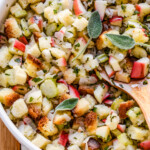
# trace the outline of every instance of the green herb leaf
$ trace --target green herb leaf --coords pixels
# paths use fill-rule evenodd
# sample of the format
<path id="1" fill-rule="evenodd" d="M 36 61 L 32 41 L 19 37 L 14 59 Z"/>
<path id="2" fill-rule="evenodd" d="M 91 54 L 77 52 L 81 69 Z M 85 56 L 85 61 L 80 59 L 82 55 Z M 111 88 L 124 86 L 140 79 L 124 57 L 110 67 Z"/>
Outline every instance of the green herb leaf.
<path id="1" fill-rule="evenodd" d="M 124 35 L 109 34 L 105 34 L 107 37 L 112 43 L 113 44 L 117 47 L 124 50 L 128 50 L 134 47 L 135 46 L 135 42 L 134 39 L 128 36 Z"/>
<path id="2" fill-rule="evenodd" d="M 72 110 L 76 105 L 79 99 L 77 98 L 72 98 L 68 99 L 60 103 L 55 109 L 55 111 L 62 110 Z"/>
<path id="3" fill-rule="evenodd" d="M 29 102 L 32 102 L 34 98 L 32 97 L 30 97 Z"/>
<path id="4" fill-rule="evenodd" d="M 39 78 L 33 78 L 32 81 L 37 82 L 39 82 L 43 79 Z"/>
<path id="5" fill-rule="evenodd" d="M 99 11 L 94 11 L 96 12 L 93 12 L 89 20 L 88 27 L 87 28 L 88 34 L 90 38 L 96 38 L 101 34 L 102 30 L 102 24 L 99 13 L 97 12 Z"/>
<path id="6" fill-rule="evenodd" d="M 15 61 L 15 62 L 20 63 L 21 63 L 21 59 L 20 58 L 16 58 Z"/>
<path id="7" fill-rule="evenodd" d="M 80 70 L 79 68 L 75 67 L 73 72 L 74 72 L 77 76 Z"/>

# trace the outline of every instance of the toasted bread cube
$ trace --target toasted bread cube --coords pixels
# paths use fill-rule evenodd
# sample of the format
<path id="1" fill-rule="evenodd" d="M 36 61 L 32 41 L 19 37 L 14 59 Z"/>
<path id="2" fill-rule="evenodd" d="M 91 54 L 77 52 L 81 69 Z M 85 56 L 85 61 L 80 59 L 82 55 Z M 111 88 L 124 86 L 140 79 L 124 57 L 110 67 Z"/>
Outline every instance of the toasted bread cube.
<path id="1" fill-rule="evenodd" d="M 84 98 L 83 98 L 79 100 L 76 106 L 73 111 L 74 115 L 74 116 L 79 117 L 83 115 L 88 112 L 88 111 L 90 108 L 90 103 Z"/>
<path id="2" fill-rule="evenodd" d="M 80 127 L 84 127 L 84 123 L 85 119 L 84 117 L 77 117 L 79 118 L 74 118 L 74 119 L 73 123 L 72 128 L 76 130 Z"/>
<path id="3" fill-rule="evenodd" d="M 9 65 L 12 69 L 14 66 L 21 66 L 22 62 L 22 57 L 17 55 L 14 55 L 10 61 L 9 60 Z"/>
<path id="4" fill-rule="evenodd" d="M 26 104 L 25 103 L 24 99 L 19 99 L 15 101 L 12 106 L 11 111 L 12 115 L 16 118 L 21 118 L 28 113 L 28 109 Z"/>
<path id="5" fill-rule="evenodd" d="M 96 133 L 96 131 L 98 123 L 97 118 L 97 114 L 96 113 L 91 111 L 91 112 L 88 113 L 85 117 L 85 121 L 84 121 L 87 132 L 91 135 L 95 135 Z"/>
<path id="6" fill-rule="evenodd" d="M 74 82 L 76 78 L 76 74 L 75 74 L 73 69 L 71 68 L 69 69 L 64 72 L 64 78 L 67 83 L 70 84 Z"/>
<path id="7" fill-rule="evenodd" d="M 59 83 L 57 84 L 58 92 L 59 96 L 62 96 L 68 92 L 68 88 L 65 84 L 61 83 Z"/>
<path id="8" fill-rule="evenodd" d="M 45 116 L 49 113 L 49 110 L 50 112 L 53 108 L 53 105 L 51 101 L 46 98 L 44 98 L 42 104 L 42 115 Z"/>
<path id="9" fill-rule="evenodd" d="M 52 6 L 49 6 L 45 8 L 44 11 L 44 17 L 49 20 L 47 21 L 50 23 L 54 21 L 55 13 L 54 15 L 54 10 Z"/>
<path id="10" fill-rule="evenodd" d="M 18 24 L 17 23 L 16 19 L 12 18 L 10 18 L 6 20 L 5 25 L 5 32 L 8 38 L 19 38 L 22 34 L 22 32 Z"/>
<path id="11" fill-rule="evenodd" d="M 86 99 L 90 104 L 90 109 L 93 109 L 96 103 L 96 101 L 93 96 L 92 96 L 89 94 L 88 93 L 85 97 Z"/>
<path id="12" fill-rule="evenodd" d="M 36 132 L 37 131 L 33 130 L 33 128 L 29 125 L 21 124 L 18 128 L 21 133 L 27 138 L 30 140 L 32 140 L 33 139 Z"/>
<path id="13" fill-rule="evenodd" d="M 56 57 L 58 59 L 64 57 L 65 59 L 66 53 L 64 51 L 57 48 L 50 48 L 50 51 L 53 57 Z"/>
<path id="14" fill-rule="evenodd" d="M 132 125 L 127 129 L 127 134 L 131 139 L 136 140 L 143 141 L 148 135 L 148 130 L 145 129 L 141 127 L 136 127 Z"/>
<path id="15" fill-rule="evenodd" d="M 31 5 L 30 6 L 33 11 L 35 11 L 36 14 L 42 14 L 44 11 L 44 4 L 41 2 Z"/>
<path id="16" fill-rule="evenodd" d="M 96 112 L 100 119 L 105 119 L 109 114 L 111 110 L 110 108 L 104 105 L 96 105 L 95 108 L 96 108 Z"/>
<path id="17" fill-rule="evenodd" d="M 28 3 L 34 4 L 35 3 L 43 1 L 41 0 L 28 0 Z"/>
<path id="18" fill-rule="evenodd" d="M 0 79 L 1 83 L 0 81 L 0 86 L 6 87 L 8 85 L 7 76 L 6 77 L 5 73 L 1 73 L 3 74 L 0 74 Z"/>
<path id="19" fill-rule="evenodd" d="M 28 104 L 28 112 L 31 117 L 35 120 L 40 118 L 42 113 L 42 105 L 40 104 Z"/>
<path id="20" fill-rule="evenodd" d="M 38 128 L 43 135 L 46 136 L 52 136 L 58 133 L 58 129 L 57 128 L 53 123 L 54 122 L 50 121 L 46 116 L 42 118 L 41 119 L 38 123 Z"/>
<path id="21" fill-rule="evenodd" d="M 50 42 L 51 44 L 51 37 L 43 37 L 39 38 L 39 46 L 41 51 L 45 49 L 47 49 L 51 47 Z"/>
<path id="22" fill-rule="evenodd" d="M 110 134 L 110 130 L 108 126 L 101 126 L 103 127 L 98 127 L 96 130 L 96 135 L 104 141 L 107 141 L 108 137 L 109 139 Z"/>
<path id="23" fill-rule="evenodd" d="M 121 72 L 116 72 L 115 76 L 115 80 L 120 81 L 125 83 L 129 83 L 130 81 L 130 74 L 120 71 Z"/>
<path id="24" fill-rule="evenodd" d="M 106 124 L 110 129 L 111 130 L 115 130 L 116 129 L 118 124 L 119 124 L 120 119 L 118 115 L 115 113 L 113 113 L 109 115 L 106 120 Z"/>
<path id="25" fill-rule="evenodd" d="M 75 21 L 74 20 L 72 16 L 72 12 L 68 9 L 66 9 L 64 10 L 59 12 L 57 16 L 59 21 L 64 25 L 66 26 L 71 25 L 73 25 L 71 24 Z"/>
<path id="26" fill-rule="evenodd" d="M 69 135 L 69 139 L 70 143 L 71 144 L 79 146 L 81 146 L 82 143 L 86 137 L 86 134 L 84 133 L 76 132 L 74 133 Z"/>
<path id="27" fill-rule="evenodd" d="M 87 19 L 86 19 L 83 17 L 79 18 L 80 19 L 76 18 L 73 24 L 73 26 L 77 28 L 78 31 L 82 31 L 87 27 L 88 23 Z"/>
<path id="28" fill-rule="evenodd" d="M 59 144 L 49 144 L 46 146 L 46 150 L 65 150 L 64 146 L 63 146 Z"/>
<path id="29" fill-rule="evenodd" d="M 39 90 L 35 90 L 37 91 L 30 91 L 26 101 L 27 104 L 37 103 L 41 104 L 42 102 L 42 92 Z"/>
<path id="30" fill-rule="evenodd" d="M 56 113 L 54 119 L 54 124 L 59 125 L 65 124 L 71 120 L 73 118 L 70 111 L 61 111 L 63 112 L 60 111 Z"/>
<path id="31" fill-rule="evenodd" d="M 5 68 L 8 64 L 10 60 L 12 57 L 12 56 L 9 52 L 7 47 L 6 46 L 2 46 L 4 47 L 1 47 L 0 52 L 0 61 L 1 59 L 0 63 L 0 67 Z"/>
<path id="32" fill-rule="evenodd" d="M 28 0 L 18 0 L 19 3 L 24 10 L 28 5 L 28 3 L 29 5 Z"/>
<path id="33" fill-rule="evenodd" d="M 10 8 L 10 11 L 12 15 L 15 15 L 15 12 L 18 11 L 22 10 L 21 6 L 17 3 L 15 5 Z"/>
<path id="34" fill-rule="evenodd" d="M 9 69 L 5 71 L 5 73 L 8 85 L 13 86 L 17 84 L 15 84 L 14 75 L 14 69 Z"/>
<path id="35" fill-rule="evenodd" d="M 37 134 L 36 136 L 32 141 L 33 144 L 40 148 L 44 148 L 46 145 L 50 143 L 50 140 L 49 140 L 40 134 Z"/>
<path id="36" fill-rule="evenodd" d="M 135 6 L 132 4 L 121 4 L 123 5 L 118 5 L 117 8 L 118 12 L 118 16 L 127 17 L 132 16 L 133 15 L 135 10 Z"/>
<path id="37" fill-rule="evenodd" d="M 12 89 L 8 88 L 4 88 L 0 90 L 0 102 L 1 102 L 6 106 L 11 106 L 16 100 L 20 98 L 20 95 L 14 92 Z"/>

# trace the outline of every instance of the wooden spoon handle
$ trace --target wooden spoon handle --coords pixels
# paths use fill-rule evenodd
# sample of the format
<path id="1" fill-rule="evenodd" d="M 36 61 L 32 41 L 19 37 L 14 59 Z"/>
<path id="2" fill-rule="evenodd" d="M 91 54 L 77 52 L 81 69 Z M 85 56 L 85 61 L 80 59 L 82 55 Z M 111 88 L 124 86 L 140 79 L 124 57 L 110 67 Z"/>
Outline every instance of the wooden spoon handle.
<path id="1" fill-rule="evenodd" d="M 131 95 L 138 104 L 142 111 L 145 117 L 145 119 L 148 125 L 148 126 L 150 130 L 150 82 L 149 84 L 145 86 L 132 88 L 131 92 L 130 96 Z"/>

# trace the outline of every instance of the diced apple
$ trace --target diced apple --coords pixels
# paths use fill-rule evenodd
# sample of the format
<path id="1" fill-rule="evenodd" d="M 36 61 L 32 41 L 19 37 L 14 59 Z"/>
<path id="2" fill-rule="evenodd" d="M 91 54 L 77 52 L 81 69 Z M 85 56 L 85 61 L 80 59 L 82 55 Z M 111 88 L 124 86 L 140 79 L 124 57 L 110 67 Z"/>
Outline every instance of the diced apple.
<path id="1" fill-rule="evenodd" d="M 17 40 L 15 40 L 14 44 L 14 48 L 16 48 L 16 49 L 21 51 L 24 52 L 25 52 L 26 47 L 25 44 Z"/>
<path id="2" fill-rule="evenodd" d="M 150 5 L 146 3 L 141 3 L 136 5 L 136 10 L 140 12 L 139 13 L 138 15 L 139 15 L 141 19 L 144 19 L 142 18 L 150 13 Z"/>
<path id="3" fill-rule="evenodd" d="M 104 102 L 104 104 L 108 105 L 112 105 L 113 101 L 114 100 L 110 100 L 106 99 Z"/>
<path id="4" fill-rule="evenodd" d="M 148 74 L 149 60 L 147 57 L 146 57 L 139 59 L 139 60 L 134 62 L 133 65 L 131 74 L 131 78 L 133 78 L 138 79 L 143 78 Z"/>
<path id="5" fill-rule="evenodd" d="M 63 57 L 64 58 L 60 58 L 56 60 L 57 64 L 59 67 L 63 67 L 67 66 L 67 63 L 65 58 Z"/>
<path id="6" fill-rule="evenodd" d="M 25 36 L 23 36 L 19 38 L 19 41 L 25 44 L 26 46 L 28 43 L 28 42 Z"/>
<path id="7" fill-rule="evenodd" d="M 80 100 L 80 95 L 76 88 L 71 85 L 69 85 L 69 90 L 71 97 L 79 98 Z"/>
<path id="8" fill-rule="evenodd" d="M 86 11 L 83 5 L 80 0 L 74 0 L 73 5 L 74 11 L 76 16 L 83 15 L 85 12 L 86 14 Z"/>
<path id="9" fill-rule="evenodd" d="M 130 81 L 130 74 L 120 71 L 121 72 L 116 72 L 115 76 L 115 80 L 127 83 L 131 82 Z"/>
<path id="10" fill-rule="evenodd" d="M 108 86 L 103 84 L 104 85 L 101 85 L 97 86 L 97 87 L 94 92 L 94 95 L 96 99 L 99 103 L 103 103 L 102 102 L 105 96 L 108 91 Z"/>
<path id="11" fill-rule="evenodd" d="M 59 32 L 55 32 L 55 35 L 54 36 L 61 41 L 63 41 L 64 36 L 66 31 L 66 27 L 65 27 L 61 28 L 61 30 Z"/>
<path id="12" fill-rule="evenodd" d="M 109 20 L 111 25 L 117 26 L 121 26 L 122 24 L 123 18 L 119 16 L 116 16 L 114 17 Z"/>
<path id="13" fill-rule="evenodd" d="M 110 56 L 109 60 L 109 64 L 110 64 L 114 71 L 120 71 L 121 69 L 121 68 L 118 61 L 117 60 L 117 59 L 112 56 Z"/>
<path id="14" fill-rule="evenodd" d="M 51 37 L 51 44 L 50 42 L 52 48 L 53 47 L 55 46 L 55 42 L 53 37 Z"/>
<path id="15" fill-rule="evenodd" d="M 140 143 L 140 147 L 145 150 L 149 150 L 150 148 L 150 141 L 148 140 L 146 141 L 144 141 Z"/>
<path id="16" fill-rule="evenodd" d="M 65 84 L 68 88 L 68 86 L 67 82 L 63 79 L 60 79 L 56 82 L 61 83 Z"/>
<path id="17" fill-rule="evenodd" d="M 126 126 L 127 125 L 118 124 L 117 127 L 117 129 L 121 131 L 121 132 L 125 132 Z"/>
<path id="18" fill-rule="evenodd" d="M 110 94 L 108 93 L 106 93 L 105 97 L 104 95 L 104 100 L 108 98 L 109 96 L 110 98 Z"/>
<path id="19" fill-rule="evenodd" d="M 115 73 L 115 72 L 109 64 L 107 65 L 104 66 L 104 67 L 107 74 L 110 79 Z"/>
<path id="20" fill-rule="evenodd" d="M 107 3 L 107 1 L 104 1 L 96 0 L 94 6 L 95 4 L 95 10 L 97 10 L 99 12 L 101 20 L 103 20 L 105 14 Z"/>
<path id="21" fill-rule="evenodd" d="M 59 144 L 63 145 L 65 147 L 68 141 L 68 133 L 67 133 L 64 131 L 62 131 L 59 136 Z"/>

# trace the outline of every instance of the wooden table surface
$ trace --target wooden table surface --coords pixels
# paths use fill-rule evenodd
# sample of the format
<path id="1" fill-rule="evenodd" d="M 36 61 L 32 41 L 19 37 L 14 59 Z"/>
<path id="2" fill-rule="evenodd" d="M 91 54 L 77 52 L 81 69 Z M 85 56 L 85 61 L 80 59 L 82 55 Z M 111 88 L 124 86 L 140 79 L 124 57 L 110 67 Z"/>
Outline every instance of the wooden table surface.
<path id="1" fill-rule="evenodd" d="M 7 128 L 5 126 L 1 120 L 0 121 L 0 150 L 20 150 L 20 145 L 11 134 Z"/>

